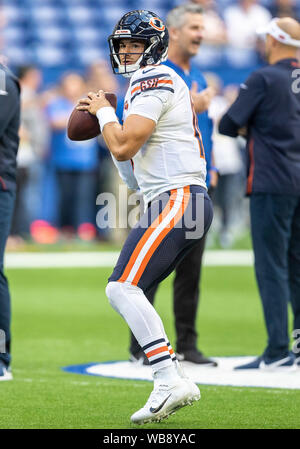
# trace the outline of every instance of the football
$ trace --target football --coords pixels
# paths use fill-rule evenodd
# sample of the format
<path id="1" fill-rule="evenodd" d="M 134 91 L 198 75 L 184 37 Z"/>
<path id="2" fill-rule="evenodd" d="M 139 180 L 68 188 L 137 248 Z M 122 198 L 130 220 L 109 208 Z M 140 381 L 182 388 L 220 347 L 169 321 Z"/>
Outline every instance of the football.
<path id="1" fill-rule="evenodd" d="M 91 114 L 87 111 L 81 111 L 76 109 L 76 106 L 73 110 L 68 122 L 67 131 L 68 136 L 70 140 L 77 141 L 88 140 L 97 137 L 101 133 L 99 124 L 98 120 L 96 116 Z M 116 110 L 117 106 L 117 98 L 115 94 L 106 92 L 105 95 L 106 99 L 110 102 L 111 106 Z"/>

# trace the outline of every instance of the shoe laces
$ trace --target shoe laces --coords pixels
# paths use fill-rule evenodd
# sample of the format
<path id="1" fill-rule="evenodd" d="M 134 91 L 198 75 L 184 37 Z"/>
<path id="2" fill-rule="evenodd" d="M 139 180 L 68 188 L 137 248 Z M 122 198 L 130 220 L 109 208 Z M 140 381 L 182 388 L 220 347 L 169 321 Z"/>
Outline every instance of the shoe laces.
<path id="1" fill-rule="evenodd" d="M 164 384 L 157 384 L 159 385 L 155 385 L 153 390 L 150 395 L 146 404 L 146 406 L 150 406 L 150 405 L 155 407 L 159 405 L 166 398 L 169 393 L 171 388 L 170 385 Z"/>

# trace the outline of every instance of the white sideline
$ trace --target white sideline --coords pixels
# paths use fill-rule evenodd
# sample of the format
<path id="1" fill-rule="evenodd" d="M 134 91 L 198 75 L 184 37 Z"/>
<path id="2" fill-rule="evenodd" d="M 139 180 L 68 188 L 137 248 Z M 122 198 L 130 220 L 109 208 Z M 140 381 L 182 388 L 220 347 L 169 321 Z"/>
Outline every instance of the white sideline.
<path id="1" fill-rule="evenodd" d="M 35 268 L 57 268 L 88 267 L 113 267 L 117 261 L 119 252 L 110 251 L 112 252 L 59 252 L 51 253 L 7 252 L 5 255 L 5 267 L 14 269 Z M 204 254 L 204 266 L 252 266 L 254 261 L 253 252 L 250 250 L 207 250 Z"/>

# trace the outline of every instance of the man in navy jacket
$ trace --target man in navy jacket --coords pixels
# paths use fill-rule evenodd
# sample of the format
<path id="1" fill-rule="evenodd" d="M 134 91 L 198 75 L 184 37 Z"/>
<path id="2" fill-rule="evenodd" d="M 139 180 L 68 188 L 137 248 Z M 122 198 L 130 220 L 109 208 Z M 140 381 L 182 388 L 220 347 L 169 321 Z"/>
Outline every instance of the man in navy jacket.
<path id="1" fill-rule="evenodd" d="M 294 315 L 294 336 L 296 340 L 300 333 L 300 81 L 300 64 L 296 57 L 300 42 L 300 25 L 296 20 L 289 18 L 274 18 L 262 33 L 266 34 L 266 54 L 268 65 L 254 72 L 241 87 L 238 98 L 221 120 L 219 126 L 219 132 L 233 137 L 245 132 L 247 139 L 248 170 L 247 193 L 250 197 L 251 230 L 255 260 L 255 270 L 264 313 L 268 336 L 267 347 L 262 355 L 249 364 L 237 367 L 237 369 L 263 369 L 274 370 L 291 368 L 295 362 L 299 365 L 300 359 L 300 348 L 294 348 L 294 354 L 289 352 L 288 315 L 288 302 L 291 302 Z"/>

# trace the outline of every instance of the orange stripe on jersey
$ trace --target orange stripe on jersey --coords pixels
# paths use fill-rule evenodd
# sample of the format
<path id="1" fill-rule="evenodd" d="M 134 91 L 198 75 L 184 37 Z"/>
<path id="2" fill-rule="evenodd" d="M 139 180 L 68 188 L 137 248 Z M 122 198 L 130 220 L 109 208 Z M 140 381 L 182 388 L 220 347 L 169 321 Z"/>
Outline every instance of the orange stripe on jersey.
<path id="1" fill-rule="evenodd" d="M 137 285 L 149 261 L 153 254 L 160 244 L 164 238 L 174 227 L 182 217 L 185 211 L 189 201 L 190 197 L 190 189 L 187 185 L 184 189 L 183 199 L 180 207 L 178 211 L 167 227 L 162 230 L 162 231 L 155 240 L 149 249 L 144 258 L 132 282 L 132 285 Z M 173 200 L 174 205 L 175 200 Z"/>
<path id="2" fill-rule="evenodd" d="M 159 79 L 158 84 L 164 84 L 162 83 L 167 84 L 173 84 L 173 81 L 171 80 L 160 80 Z"/>
<path id="3" fill-rule="evenodd" d="M 162 352 L 166 352 L 167 351 L 168 353 L 168 348 L 167 346 L 163 346 L 148 352 L 147 354 L 146 352 L 146 356 L 149 358 Z"/>
<path id="4" fill-rule="evenodd" d="M 205 152 L 202 138 L 202 134 L 199 128 L 198 121 L 198 119 L 195 112 L 195 120 L 196 128 L 198 132 L 198 137 L 201 145 L 202 151 L 202 156 L 205 160 Z"/>
<path id="5" fill-rule="evenodd" d="M 140 89 L 140 88 L 139 84 L 138 86 L 134 88 L 131 92 L 131 95 L 135 92 Z"/>
<path id="6" fill-rule="evenodd" d="M 141 239 L 138 243 L 128 262 L 122 275 L 118 280 L 118 282 L 125 282 L 139 254 L 146 242 L 154 231 L 163 220 L 170 211 L 174 204 L 174 202 L 177 196 L 177 190 L 171 190 L 171 194 L 168 202 L 165 207 L 161 213 L 154 221 L 146 231 L 143 235 Z"/>
<path id="7" fill-rule="evenodd" d="M 255 164 L 254 157 L 254 140 L 252 137 L 249 144 L 249 150 L 250 164 L 249 173 L 247 181 L 247 194 L 251 194 L 253 185 L 254 168 Z"/>
<path id="8" fill-rule="evenodd" d="M 156 79 L 156 85 L 161 84 L 172 84 L 173 86 L 173 81 L 171 80 L 158 80 Z M 134 88 L 131 92 L 131 96 L 132 95 L 140 89 L 141 89 L 141 85 L 140 84 Z M 156 86 L 154 85 L 153 85 L 152 88 Z M 153 79 L 149 80 L 152 81 L 152 80 Z M 144 89 L 147 90 L 147 89 L 148 88 Z M 155 81 L 155 78 L 153 78 L 154 79 Z"/>
<path id="9" fill-rule="evenodd" d="M 199 147 L 200 155 L 200 157 L 205 159 L 205 155 L 204 148 L 202 140 L 202 136 L 198 126 L 198 122 L 196 114 L 194 107 L 193 101 L 191 96 L 190 94 L 191 106 L 193 115 L 193 119 L 194 137 L 197 139 Z"/>
<path id="10" fill-rule="evenodd" d="M 193 123 L 194 133 L 194 137 L 197 139 L 199 148 L 200 156 L 201 158 L 202 156 L 202 149 L 200 140 L 197 136 L 197 132 L 195 124 L 195 118 L 196 120 L 194 109 L 193 110 Z"/>

